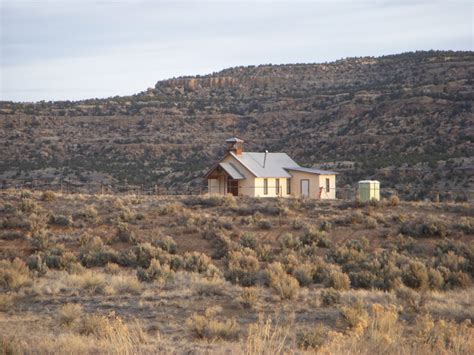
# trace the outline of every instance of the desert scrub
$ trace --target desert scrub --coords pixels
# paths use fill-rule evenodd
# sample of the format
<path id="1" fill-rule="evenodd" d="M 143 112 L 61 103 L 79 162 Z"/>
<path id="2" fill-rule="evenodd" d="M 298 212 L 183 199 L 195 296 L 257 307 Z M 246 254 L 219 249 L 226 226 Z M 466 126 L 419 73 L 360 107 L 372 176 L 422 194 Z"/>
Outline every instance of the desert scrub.
<path id="1" fill-rule="evenodd" d="M 241 308 L 248 309 L 254 309 L 259 305 L 260 293 L 260 289 L 257 287 L 246 287 L 248 288 L 243 288 L 238 298 L 237 297 L 237 302 Z"/>
<path id="2" fill-rule="evenodd" d="M 334 270 L 332 270 L 329 274 L 329 276 L 326 281 L 326 284 L 325 282 L 326 287 L 334 288 L 336 290 L 348 290 L 350 287 L 350 280 L 348 275 L 340 271 Z"/>
<path id="3" fill-rule="evenodd" d="M 408 221 L 403 223 L 400 229 L 400 233 L 411 236 L 415 238 L 431 238 L 435 237 L 440 238 L 444 238 L 447 234 L 447 226 L 444 220 L 442 220 L 437 217 L 430 215 L 412 221 Z"/>
<path id="4" fill-rule="evenodd" d="M 329 289 L 323 289 L 320 294 L 321 304 L 325 306 L 332 306 L 336 304 L 339 304 L 341 300 L 341 296 L 340 292 L 332 288 L 327 288 Z"/>
<path id="5" fill-rule="evenodd" d="M 171 254 L 175 254 L 177 250 L 177 245 L 173 238 L 170 236 L 160 236 L 158 237 L 154 237 L 152 241 L 152 245 L 158 247 Z"/>
<path id="6" fill-rule="evenodd" d="M 340 322 L 342 325 L 358 333 L 362 333 L 367 326 L 368 326 L 369 318 L 368 312 L 366 310 L 363 303 L 357 301 L 354 305 L 350 306 L 341 306 L 339 310 L 341 315 Z"/>
<path id="7" fill-rule="evenodd" d="M 429 284 L 429 279 L 428 272 L 426 266 L 422 262 L 416 261 L 412 261 L 402 269 L 402 279 L 405 285 L 414 289 L 426 289 Z"/>
<path id="8" fill-rule="evenodd" d="M 31 284 L 32 282 L 30 271 L 25 262 L 18 258 L 17 258 L 12 261 L 4 260 L 0 260 L 0 289 L 11 291 L 16 291 L 23 287 Z"/>
<path id="9" fill-rule="evenodd" d="M 57 198 L 56 193 L 50 190 L 45 190 L 41 195 L 41 200 L 46 202 L 50 202 L 55 200 Z"/>
<path id="10" fill-rule="evenodd" d="M 281 248 L 284 248 L 296 250 L 300 245 L 300 241 L 298 237 L 293 235 L 290 233 L 284 233 L 279 237 L 279 241 Z"/>
<path id="11" fill-rule="evenodd" d="M 306 350 L 312 349 L 314 350 L 318 349 L 326 342 L 327 336 L 328 331 L 320 324 L 311 329 L 297 333 L 296 338 L 296 343 L 299 349 Z"/>
<path id="12" fill-rule="evenodd" d="M 60 325 L 66 326 L 70 326 L 76 321 L 80 319 L 83 313 L 83 309 L 81 305 L 79 304 L 70 303 L 66 303 L 59 309 L 58 316 Z"/>
<path id="13" fill-rule="evenodd" d="M 213 266 L 211 259 L 206 255 L 201 253 L 195 252 L 188 252 L 184 254 L 184 259 L 183 261 L 185 270 L 192 272 L 202 273 L 206 273 L 212 264 Z"/>
<path id="14" fill-rule="evenodd" d="M 234 283 L 237 283 L 243 286 L 251 286 L 255 284 L 257 280 L 258 274 L 260 267 L 259 262 L 254 251 L 250 249 L 246 248 L 242 252 L 238 251 L 234 251 L 230 253 L 227 264 L 227 270 L 225 274 L 226 279 Z"/>
<path id="15" fill-rule="evenodd" d="M 49 218 L 49 224 L 59 226 L 66 227 L 72 225 L 73 223 L 72 217 L 67 215 L 56 215 L 52 214 Z"/>
<path id="16" fill-rule="evenodd" d="M 116 239 L 121 242 L 128 243 L 135 243 L 137 239 L 133 231 L 132 231 L 127 223 L 119 221 L 117 224 L 117 230 Z"/>
<path id="17" fill-rule="evenodd" d="M 152 259 L 148 268 L 146 269 L 138 268 L 137 273 L 137 277 L 140 281 L 145 282 L 151 282 L 159 280 L 165 281 L 171 278 L 173 273 L 170 269 L 169 265 L 162 265 L 157 259 Z"/>
<path id="18" fill-rule="evenodd" d="M 106 247 L 100 237 L 94 237 L 85 242 L 84 246 L 80 250 L 80 260 L 83 265 L 87 267 L 105 266 L 108 262 L 115 262 L 117 259 L 117 253 L 107 245 Z"/>
<path id="19" fill-rule="evenodd" d="M 199 338 L 211 340 L 221 339 L 226 340 L 237 340 L 241 329 L 235 319 L 229 319 L 222 321 L 215 319 L 217 315 L 222 312 L 222 308 L 218 306 L 214 306 L 206 309 L 204 315 L 193 314 L 186 322 L 186 325 L 193 335 Z"/>
<path id="20" fill-rule="evenodd" d="M 247 338 L 244 347 L 245 354 L 260 354 L 264 355 L 277 354 L 284 354 L 286 349 L 285 348 L 287 340 L 290 336 L 290 332 L 294 321 L 283 322 L 278 319 L 274 322 L 271 317 L 264 318 L 263 314 L 259 314 L 259 318 L 257 322 L 250 325 L 247 332 Z"/>
<path id="21" fill-rule="evenodd" d="M 292 276 L 287 274 L 283 267 L 281 263 L 277 262 L 271 264 L 267 267 L 266 274 L 267 281 L 269 286 L 273 289 L 282 300 L 289 300 L 295 298 L 299 291 L 299 284 L 297 280 Z"/>
<path id="22" fill-rule="evenodd" d="M 314 271 L 314 267 L 313 265 L 308 263 L 304 263 L 304 264 L 297 265 L 294 269 L 292 273 L 294 277 L 298 280 L 300 286 L 309 286 L 312 282 L 313 284 Z"/>
<path id="23" fill-rule="evenodd" d="M 241 243 L 242 247 L 247 248 L 254 250 L 256 250 L 257 246 L 257 241 L 254 235 L 251 233 L 246 232 L 246 233 L 243 234 L 240 239 L 240 245 Z"/>

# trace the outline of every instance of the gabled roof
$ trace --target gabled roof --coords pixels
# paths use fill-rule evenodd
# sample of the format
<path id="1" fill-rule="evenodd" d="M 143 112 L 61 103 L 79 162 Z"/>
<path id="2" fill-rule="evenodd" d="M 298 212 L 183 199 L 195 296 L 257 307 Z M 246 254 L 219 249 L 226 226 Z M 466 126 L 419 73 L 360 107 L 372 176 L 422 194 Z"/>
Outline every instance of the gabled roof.
<path id="1" fill-rule="evenodd" d="M 285 153 L 276 153 L 244 152 L 241 154 L 237 155 L 233 152 L 229 153 L 236 159 L 256 177 L 267 178 L 290 178 L 291 176 L 286 169 L 289 168 L 297 168 L 300 166 Z"/>
<path id="2" fill-rule="evenodd" d="M 245 176 L 241 173 L 239 171 L 232 163 L 219 163 L 219 167 L 220 165 L 233 179 L 240 180 L 245 179 Z"/>
<path id="3" fill-rule="evenodd" d="M 285 169 L 291 171 L 291 170 L 295 171 L 299 171 L 309 173 L 321 175 L 334 175 L 338 174 L 337 172 L 324 170 L 314 168 L 296 167 L 290 167 L 292 168 L 287 168 Z"/>

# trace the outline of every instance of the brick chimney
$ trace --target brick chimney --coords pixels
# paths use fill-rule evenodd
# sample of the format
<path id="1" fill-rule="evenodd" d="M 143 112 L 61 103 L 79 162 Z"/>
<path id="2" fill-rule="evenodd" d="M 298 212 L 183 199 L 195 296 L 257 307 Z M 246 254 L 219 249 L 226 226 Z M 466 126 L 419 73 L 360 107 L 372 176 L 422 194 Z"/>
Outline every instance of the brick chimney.
<path id="1" fill-rule="evenodd" d="M 241 155 L 243 151 L 243 145 L 244 141 L 236 137 L 231 137 L 233 138 L 226 139 L 227 147 L 227 152 L 233 152 L 237 155 Z"/>

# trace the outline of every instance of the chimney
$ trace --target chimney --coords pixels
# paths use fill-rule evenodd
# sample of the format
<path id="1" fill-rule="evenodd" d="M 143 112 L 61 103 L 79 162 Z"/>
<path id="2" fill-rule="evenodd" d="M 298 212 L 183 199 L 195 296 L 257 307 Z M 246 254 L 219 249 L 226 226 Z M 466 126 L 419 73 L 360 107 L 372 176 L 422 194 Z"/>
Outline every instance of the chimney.
<path id="1" fill-rule="evenodd" d="M 264 158 L 263 167 L 264 169 L 265 167 L 267 158 L 268 150 L 265 150 Z"/>
<path id="2" fill-rule="evenodd" d="M 243 151 L 243 145 L 244 141 L 236 137 L 231 137 L 233 138 L 230 138 L 225 141 L 227 144 L 227 152 L 233 152 L 237 155 L 241 155 Z"/>

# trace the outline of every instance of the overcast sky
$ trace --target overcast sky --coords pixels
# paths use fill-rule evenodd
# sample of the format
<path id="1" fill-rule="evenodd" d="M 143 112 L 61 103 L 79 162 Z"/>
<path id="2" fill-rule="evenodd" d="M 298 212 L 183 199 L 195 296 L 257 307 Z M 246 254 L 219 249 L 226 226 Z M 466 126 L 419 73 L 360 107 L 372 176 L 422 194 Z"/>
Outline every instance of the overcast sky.
<path id="1" fill-rule="evenodd" d="M 325 62 L 352 56 L 376 56 L 418 50 L 440 49 L 473 50 L 473 29 L 474 7 L 471 0 L 379 1 L 374 0 L 330 1 L 215 1 L 51 0 L 1 0 L 0 36 L 1 47 L 0 100 L 26 101 L 76 99 L 132 94 L 153 86 L 158 80 L 185 75 L 205 74 L 236 65 Z"/>

